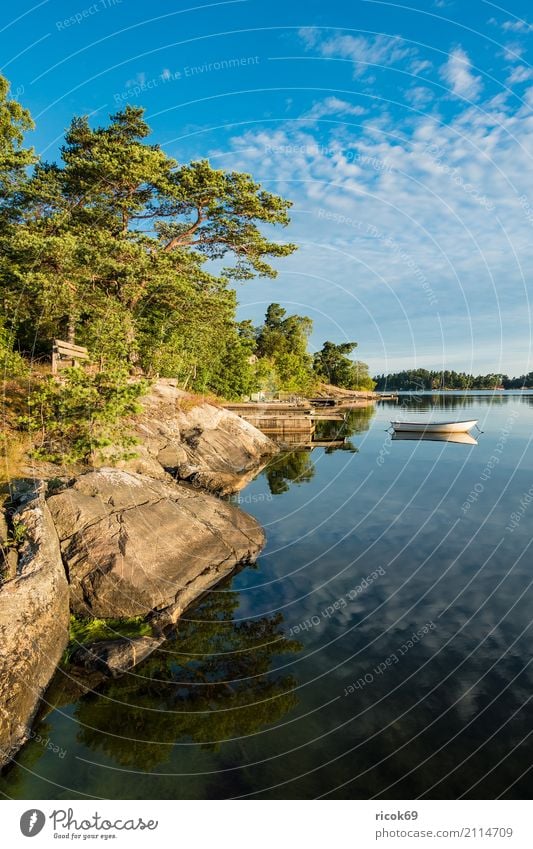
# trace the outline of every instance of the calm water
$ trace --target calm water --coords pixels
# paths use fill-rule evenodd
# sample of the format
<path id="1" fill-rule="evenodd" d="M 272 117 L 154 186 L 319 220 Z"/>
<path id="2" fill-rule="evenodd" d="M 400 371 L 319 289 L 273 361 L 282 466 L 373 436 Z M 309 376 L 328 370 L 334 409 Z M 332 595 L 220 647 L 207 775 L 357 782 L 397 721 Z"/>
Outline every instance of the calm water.
<path id="1" fill-rule="evenodd" d="M 533 471 L 532 467 L 533 395 L 507 393 L 409 396 L 350 415 L 350 442 L 342 450 L 302 452 L 279 458 L 240 495 L 241 504 L 266 527 L 268 544 L 256 567 L 244 569 L 187 614 L 175 639 L 121 680 L 77 682 L 60 672 L 47 696 L 51 706 L 0 787 L 6 795 L 19 798 L 279 798 L 411 798 L 422 796 L 437 798 L 529 798 L 533 792 L 533 570 L 530 544 L 533 513 Z M 484 432 L 475 446 L 435 442 L 392 441 L 384 429 L 399 413 L 407 417 L 478 418 Z M 322 425 L 322 436 L 333 436 L 338 424 Z"/>

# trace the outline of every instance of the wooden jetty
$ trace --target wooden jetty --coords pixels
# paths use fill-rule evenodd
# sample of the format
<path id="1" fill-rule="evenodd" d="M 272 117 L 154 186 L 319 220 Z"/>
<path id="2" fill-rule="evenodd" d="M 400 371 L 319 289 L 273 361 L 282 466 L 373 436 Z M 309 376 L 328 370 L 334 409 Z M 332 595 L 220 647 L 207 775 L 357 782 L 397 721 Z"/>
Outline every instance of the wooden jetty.
<path id="1" fill-rule="evenodd" d="M 333 421 L 344 422 L 346 412 L 338 408 L 330 408 L 320 407 L 317 411 L 307 400 L 299 403 L 277 402 L 254 402 L 225 404 L 226 408 L 231 410 L 270 437 L 284 448 L 290 450 L 312 450 L 317 447 L 328 448 L 334 447 L 338 448 L 345 444 L 345 439 L 341 438 L 324 439 L 324 438 L 315 439 L 316 423 L 322 421 Z"/>

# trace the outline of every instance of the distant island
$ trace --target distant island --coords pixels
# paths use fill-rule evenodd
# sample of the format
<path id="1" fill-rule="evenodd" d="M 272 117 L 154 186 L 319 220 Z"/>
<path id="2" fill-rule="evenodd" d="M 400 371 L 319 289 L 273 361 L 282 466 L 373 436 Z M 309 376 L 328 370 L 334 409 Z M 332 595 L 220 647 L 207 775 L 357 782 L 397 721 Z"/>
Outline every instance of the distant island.
<path id="1" fill-rule="evenodd" d="M 483 375 L 475 375 L 449 370 L 437 371 L 420 368 L 393 373 L 378 375 L 374 377 L 376 391 L 428 391 L 441 389 L 445 390 L 502 389 L 514 389 L 533 388 L 533 371 L 515 378 L 504 374 L 494 373 Z"/>

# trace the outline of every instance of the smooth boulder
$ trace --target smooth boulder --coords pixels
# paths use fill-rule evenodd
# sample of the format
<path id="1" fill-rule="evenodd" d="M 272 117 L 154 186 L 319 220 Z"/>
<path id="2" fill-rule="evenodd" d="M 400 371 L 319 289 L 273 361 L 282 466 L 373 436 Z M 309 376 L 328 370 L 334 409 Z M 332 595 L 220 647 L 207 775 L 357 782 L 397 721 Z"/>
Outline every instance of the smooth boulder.
<path id="1" fill-rule="evenodd" d="M 183 484 L 170 483 L 112 468 L 105 468 L 79 476 L 70 487 L 48 498 L 48 504 L 60 541 L 63 558 L 69 577 L 71 606 L 73 614 L 103 618 L 144 616 L 153 611 L 158 614 L 154 621 L 159 629 L 175 622 L 188 604 L 228 574 L 239 564 L 253 561 L 264 545 L 264 532 L 255 520 L 234 506 L 216 497 Z"/>

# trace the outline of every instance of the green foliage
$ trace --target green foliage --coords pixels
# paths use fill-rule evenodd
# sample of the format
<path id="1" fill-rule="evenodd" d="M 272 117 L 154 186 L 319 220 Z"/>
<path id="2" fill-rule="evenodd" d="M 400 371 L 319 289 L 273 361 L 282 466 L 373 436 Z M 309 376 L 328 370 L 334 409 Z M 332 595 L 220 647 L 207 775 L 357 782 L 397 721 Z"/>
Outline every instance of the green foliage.
<path id="1" fill-rule="evenodd" d="M 220 365 L 215 375 L 209 382 L 208 388 L 217 395 L 230 400 L 237 399 L 255 392 L 257 385 L 256 370 L 252 361 L 254 350 L 254 344 L 239 327 L 237 333 L 229 334 L 222 349 L 220 357 Z"/>
<path id="2" fill-rule="evenodd" d="M 336 344 L 326 340 L 321 350 L 313 356 L 313 368 L 318 377 L 328 383 L 338 387 L 355 390 L 371 390 L 375 387 L 369 374 L 367 365 L 360 361 L 353 361 L 348 356 L 357 346 L 357 342 L 351 342 Z"/>
<path id="3" fill-rule="evenodd" d="M 503 374 L 501 384 L 507 389 L 512 389 L 533 388 L 533 371 L 512 379 Z"/>
<path id="4" fill-rule="evenodd" d="M 374 391 L 376 384 L 372 377 L 370 376 L 367 364 L 357 360 L 353 363 L 355 371 L 354 389 L 362 391 Z"/>
<path id="5" fill-rule="evenodd" d="M 17 352 L 13 350 L 13 336 L 4 326 L 0 316 L 0 375 L 3 380 L 17 378 L 23 378 L 28 376 L 29 370 L 26 361 Z"/>
<path id="6" fill-rule="evenodd" d="M 25 524 L 22 522 L 15 516 L 12 522 L 12 527 L 6 542 L 7 547 L 17 548 L 25 540 L 28 530 Z"/>
<path id="7" fill-rule="evenodd" d="M 9 221 L 17 218 L 17 208 L 20 204 L 19 193 L 24 185 L 26 177 L 26 170 L 35 160 L 34 151 L 23 147 L 24 135 L 26 131 L 33 129 L 33 122 L 29 113 L 21 104 L 9 97 L 9 82 L 0 74 L 0 221 L 3 229 Z"/>
<path id="8" fill-rule="evenodd" d="M 457 389 L 461 390 L 480 389 L 493 389 L 502 385 L 506 388 L 512 388 L 513 381 L 500 374 L 492 374 L 475 376 L 467 373 L 446 370 L 442 371 L 429 370 L 420 368 L 408 370 L 388 375 L 377 375 L 376 380 L 376 390 L 381 391 L 428 391 L 436 389 Z M 524 378 L 516 378 L 516 382 L 521 386 Z"/>
<path id="9" fill-rule="evenodd" d="M 67 133 L 59 164 L 39 163 L 25 185 L 22 215 L 5 249 L 11 273 L 5 292 L 6 303 L 17 310 L 16 341 L 23 351 L 49 352 L 52 337 L 81 342 L 107 367 L 124 361 L 149 373 L 183 378 L 191 388 L 205 391 L 221 384 L 222 393 L 232 398 L 251 384 L 246 359 L 239 361 L 238 327 L 235 321 L 236 297 L 229 280 L 277 275 L 267 260 L 292 253 L 294 246 L 268 240 L 259 229 L 262 224 L 287 226 L 289 202 L 263 190 L 249 175 L 213 169 L 206 160 L 180 166 L 157 145 L 146 144 L 150 132 L 141 109 L 129 106 L 111 117 L 108 126 L 92 128 L 86 117 L 74 118 Z M 205 271 L 204 262 L 218 259 L 227 264 L 218 277 Z"/>
<path id="10" fill-rule="evenodd" d="M 71 463 L 90 460 L 92 454 L 110 446 L 117 446 L 117 459 L 133 455 L 129 451 L 137 440 L 125 431 L 121 419 L 140 410 L 137 400 L 146 388 L 146 382 L 128 382 L 124 371 L 118 370 L 90 374 L 77 366 L 64 371 L 64 379 L 60 382 L 49 376 L 33 384 L 29 395 L 27 413 L 19 418 L 20 425 L 30 432 L 34 438 L 33 456 L 55 462 Z"/>
<path id="11" fill-rule="evenodd" d="M 274 369 L 277 379 L 277 389 L 304 393 L 311 390 L 315 381 L 312 371 L 312 361 L 307 349 L 308 337 L 312 329 L 312 320 L 306 316 L 291 315 L 287 316 L 286 310 L 276 303 L 268 306 L 264 324 L 257 330 L 257 353 L 260 358 L 266 359 L 270 367 Z"/>
<path id="12" fill-rule="evenodd" d="M 125 638 L 132 638 L 152 635 L 152 627 L 141 616 L 128 618 L 92 619 L 80 619 L 72 615 L 70 616 L 69 641 L 63 661 L 68 662 L 76 649 L 83 645 L 91 644 L 98 641 Z"/>
<path id="13" fill-rule="evenodd" d="M 257 389 L 268 392 L 273 393 L 279 390 L 280 384 L 280 379 L 274 361 L 266 357 L 257 360 L 255 367 L 255 377 Z"/>

